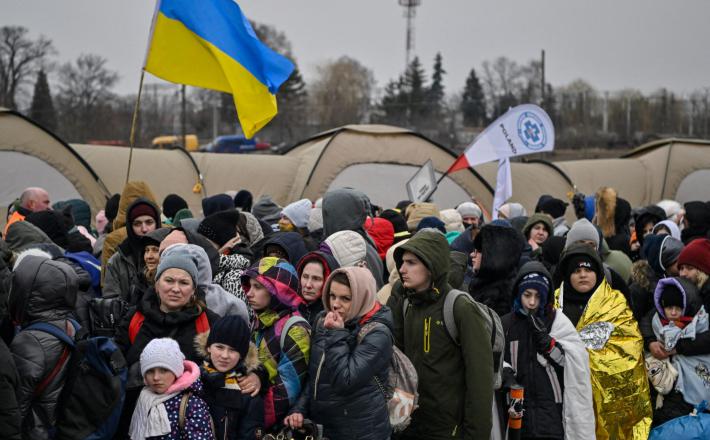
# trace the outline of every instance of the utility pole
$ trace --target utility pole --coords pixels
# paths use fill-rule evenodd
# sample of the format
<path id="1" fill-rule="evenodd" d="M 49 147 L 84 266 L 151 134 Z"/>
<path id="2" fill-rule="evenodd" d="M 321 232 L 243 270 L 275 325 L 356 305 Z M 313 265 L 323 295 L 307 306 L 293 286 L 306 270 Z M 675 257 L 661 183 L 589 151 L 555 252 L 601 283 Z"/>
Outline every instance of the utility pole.
<path id="1" fill-rule="evenodd" d="M 609 93 L 607 90 L 604 95 L 603 117 L 602 124 L 602 131 L 605 133 L 609 132 L 608 131 L 608 109 Z"/>
<path id="2" fill-rule="evenodd" d="M 546 98 L 546 93 L 545 70 L 545 52 L 544 48 L 541 52 L 541 105 L 544 109 Z"/>
<path id="3" fill-rule="evenodd" d="M 404 15 L 407 21 L 406 40 L 406 59 L 405 70 L 409 65 L 412 52 L 414 48 L 414 18 L 416 14 L 416 7 L 421 4 L 421 0 L 399 0 L 399 5 L 404 7 L 405 9 Z"/>

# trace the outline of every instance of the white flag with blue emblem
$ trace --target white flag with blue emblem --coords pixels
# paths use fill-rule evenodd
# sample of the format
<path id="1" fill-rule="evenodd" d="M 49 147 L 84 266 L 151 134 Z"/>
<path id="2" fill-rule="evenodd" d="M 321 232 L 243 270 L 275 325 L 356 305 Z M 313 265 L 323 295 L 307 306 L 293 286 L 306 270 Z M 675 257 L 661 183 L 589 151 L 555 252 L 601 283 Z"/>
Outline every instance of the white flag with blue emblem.
<path id="1" fill-rule="evenodd" d="M 497 119 L 475 138 L 471 144 L 449 169 L 447 173 L 484 163 L 506 158 L 541 152 L 550 151 L 554 149 L 555 136 L 553 124 L 547 113 L 541 108 L 532 104 L 523 104 L 513 108 Z"/>
<path id="2" fill-rule="evenodd" d="M 513 192 L 512 183 L 512 176 L 510 168 L 510 161 L 508 157 L 499 160 L 498 167 L 496 188 L 494 198 L 492 211 L 494 220 L 498 218 L 498 212 L 501 206 L 511 197 Z"/>

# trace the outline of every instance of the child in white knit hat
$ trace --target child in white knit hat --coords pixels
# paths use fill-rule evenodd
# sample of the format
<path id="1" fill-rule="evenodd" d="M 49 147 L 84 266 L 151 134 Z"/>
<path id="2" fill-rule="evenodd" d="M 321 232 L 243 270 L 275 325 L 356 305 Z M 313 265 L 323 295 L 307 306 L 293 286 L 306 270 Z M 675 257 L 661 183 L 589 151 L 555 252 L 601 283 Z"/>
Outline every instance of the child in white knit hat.
<path id="1" fill-rule="evenodd" d="M 142 390 L 133 414 L 129 431 L 130 438 L 135 440 L 150 438 L 165 440 L 191 439 L 196 440 L 214 440 L 212 422 L 207 405 L 198 395 L 202 390 L 199 367 L 193 362 L 186 360 L 176 341 L 169 338 L 159 338 L 149 342 L 140 355 L 140 368 L 146 386 Z"/>

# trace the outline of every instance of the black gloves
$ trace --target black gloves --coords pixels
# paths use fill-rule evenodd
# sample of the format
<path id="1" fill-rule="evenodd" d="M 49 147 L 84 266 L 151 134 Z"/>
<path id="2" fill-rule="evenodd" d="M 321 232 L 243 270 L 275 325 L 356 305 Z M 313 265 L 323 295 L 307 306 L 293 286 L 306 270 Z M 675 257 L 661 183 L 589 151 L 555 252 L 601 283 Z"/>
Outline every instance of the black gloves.
<path id="1" fill-rule="evenodd" d="M 549 334 L 549 330 L 547 329 L 543 320 L 533 314 L 528 314 L 528 322 L 529 326 L 537 352 L 542 354 L 546 354 L 550 352 L 554 346 L 554 339 Z"/>
<path id="2" fill-rule="evenodd" d="M 225 373 L 215 372 L 210 373 L 204 370 L 201 375 L 201 380 L 205 387 L 209 389 L 217 389 L 221 388 L 225 386 Z"/>

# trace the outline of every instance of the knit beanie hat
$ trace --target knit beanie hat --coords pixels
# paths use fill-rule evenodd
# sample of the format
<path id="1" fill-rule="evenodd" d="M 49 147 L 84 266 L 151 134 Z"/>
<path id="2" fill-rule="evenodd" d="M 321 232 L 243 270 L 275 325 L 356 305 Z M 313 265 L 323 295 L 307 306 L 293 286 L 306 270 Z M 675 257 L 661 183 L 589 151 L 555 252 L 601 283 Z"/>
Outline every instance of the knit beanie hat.
<path id="1" fill-rule="evenodd" d="M 183 209 L 188 208 L 187 202 L 183 198 L 178 195 L 174 194 L 168 194 L 163 201 L 162 205 L 163 209 L 163 212 L 168 219 L 173 219 L 179 210 Z"/>
<path id="2" fill-rule="evenodd" d="M 281 214 L 286 217 L 298 228 L 306 228 L 308 224 L 309 216 L 313 205 L 309 199 L 301 199 L 284 207 Z"/>
<path id="3" fill-rule="evenodd" d="M 419 223 L 417 226 L 417 231 L 427 228 L 432 228 L 437 230 L 446 235 L 446 227 L 445 223 L 438 218 L 433 216 L 428 216 L 430 217 L 425 217 L 419 221 Z"/>
<path id="4" fill-rule="evenodd" d="M 472 202 L 465 202 L 457 206 L 456 211 L 463 217 L 469 216 L 478 217 L 482 217 L 482 211 L 479 206 Z"/>
<path id="5" fill-rule="evenodd" d="M 406 221 L 402 215 L 395 210 L 389 209 L 384 211 L 380 214 L 380 218 L 383 218 L 389 221 L 393 225 L 394 229 L 394 237 L 395 243 L 404 240 L 408 239 L 411 235 L 408 229 Z"/>
<path id="6" fill-rule="evenodd" d="M 678 260 L 681 253 L 684 248 L 682 241 L 667 235 L 661 245 L 661 264 L 664 271 L 674 264 Z"/>
<path id="7" fill-rule="evenodd" d="M 219 194 L 204 198 L 201 203 L 204 216 L 206 217 L 217 212 L 235 208 L 234 207 L 233 199 L 226 194 Z"/>
<path id="8" fill-rule="evenodd" d="M 576 254 L 569 259 L 566 263 L 565 268 L 565 274 L 567 279 L 577 268 L 586 268 L 591 270 L 599 274 L 600 270 L 597 266 L 597 262 L 589 256 L 585 254 Z"/>
<path id="9" fill-rule="evenodd" d="M 228 241 L 236 236 L 237 232 L 237 224 L 241 215 L 236 209 L 232 208 L 227 210 L 216 212 L 204 218 L 198 227 L 197 232 L 201 234 L 215 243 L 220 247 L 224 246 Z"/>
<path id="10" fill-rule="evenodd" d="M 464 228 L 462 216 L 457 210 L 453 209 L 448 209 L 440 211 L 441 220 L 444 222 L 447 232 L 463 232 L 465 228 Z"/>
<path id="11" fill-rule="evenodd" d="M 160 225 L 160 217 L 156 208 L 151 204 L 147 201 L 134 203 L 126 216 L 126 223 L 130 224 L 136 219 L 141 216 L 149 216 L 153 218 L 156 223 L 156 227 Z"/>
<path id="12" fill-rule="evenodd" d="M 541 207 L 548 202 L 553 199 L 554 199 L 554 197 L 548 194 L 544 194 L 539 197 L 539 198 L 534 210 L 535 214 L 541 212 Z"/>
<path id="13" fill-rule="evenodd" d="M 258 220 L 252 213 L 243 211 L 240 213 L 245 217 L 246 223 L 246 229 L 248 236 L 248 242 L 244 236 L 242 241 L 249 246 L 252 244 L 257 242 L 264 238 L 264 233 L 260 224 Z"/>
<path id="14" fill-rule="evenodd" d="M 518 217 L 527 216 L 527 210 L 519 203 L 514 202 L 510 202 L 503 205 L 498 209 L 499 217 L 510 219 Z"/>
<path id="15" fill-rule="evenodd" d="M 706 274 L 710 274 L 710 239 L 699 238 L 692 241 L 682 250 L 678 258 L 678 265 L 689 265 L 698 269 Z"/>
<path id="16" fill-rule="evenodd" d="M 600 240 L 599 233 L 595 226 L 589 221 L 585 217 L 574 222 L 566 236 L 565 248 L 572 244 L 582 240 L 589 241 L 593 241 L 595 244 L 595 249 L 599 249 Z"/>
<path id="17" fill-rule="evenodd" d="M 547 303 L 547 301 L 550 290 L 550 280 L 542 274 L 537 272 L 531 272 L 523 277 L 518 286 L 518 298 L 528 289 L 533 289 L 537 291 L 540 297 L 541 310 Z"/>
<path id="18" fill-rule="evenodd" d="M 660 295 L 660 304 L 664 307 L 677 306 L 685 310 L 684 294 L 677 285 L 669 283 L 663 285 L 663 290 Z"/>
<path id="19" fill-rule="evenodd" d="M 144 247 L 149 245 L 160 246 L 160 244 L 167 236 L 170 232 L 170 228 L 159 228 L 139 238 Z"/>
<path id="20" fill-rule="evenodd" d="M 182 226 L 182 222 L 183 220 L 192 219 L 194 216 L 190 209 L 186 208 L 185 208 L 178 211 L 177 212 L 173 218 L 172 223 L 175 227 L 180 227 Z"/>
<path id="21" fill-rule="evenodd" d="M 181 269 L 188 273 L 192 279 L 194 287 L 196 287 L 198 283 L 198 270 L 193 260 L 188 253 L 183 254 L 171 254 L 165 257 L 161 257 L 155 275 L 155 279 L 158 280 L 164 271 L 171 268 L 176 268 Z"/>
<path id="22" fill-rule="evenodd" d="M 184 372 L 184 363 L 185 357 L 176 341 L 170 338 L 158 338 L 150 341 L 145 347 L 140 355 L 140 363 L 141 375 L 145 376 L 150 369 L 159 367 L 171 371 L 178 379 Z"/>
<path id="23" fill-rule="evenodd" d="M 251 212 L 253 202 L 253 198 L 252 194 L 247 190 L 243 189 L 238 191 L 234 198 L 234 207 L 244 212 Z"/>
<path id="24" fill-rule="evenodd" d="M 107 220 L 111 223 L 116 217 L 118 213 L 119 206 L 120 200 L 120 194 L 116 193 L 107 200 L 106 204 L 104 209 Z"/>
<path id="25" fill-rule="evenodd" d="M 439 218 L 440 216 L 439 211 L 436 205 L 432 203 L 423 202 L 421 203 L 413 203 L 407 207 L 406 212 L 407 226 L 410 231 L 415 231 L 419 223 L 423 218 L 431 216 Z"/>
<path id="26" fill-rule="evenodd" d="M 207 347 L 213 344 L 218 343 L 225 344 L 239 352 L 241 360 L 246 357 L 249 347 L 251 331 L 247 323 L 242 317 L 235 315 L 229 315 L 221 318 L 212 325 L 207 340 Z"/>
<path id="27" fill-rule="evenodd" d="M 551 197 L 542 202 L 539 206 L 540 212 L 548 214 L 554 219 L 564 216 L 566 208 L 569 204 L 563 200 Z"/>
<path id="28" fill-rule="evenodd" d="M 396 205 L 395 210 L 399 212 L 404 216 L 404 214 L 407 209 L 412 203 L 412 201 L 408 200 L 400 200 Z"/>
<path id="29" fill-rule="evenodd" d="M 315 203 L 313 207 L 310 212 L 308 221 L 307 226 L 308 231 L 311 232 L 317 231 L 323 229 L 323 219 L 322 206 L 323 198 L 318 198 Z"/>

